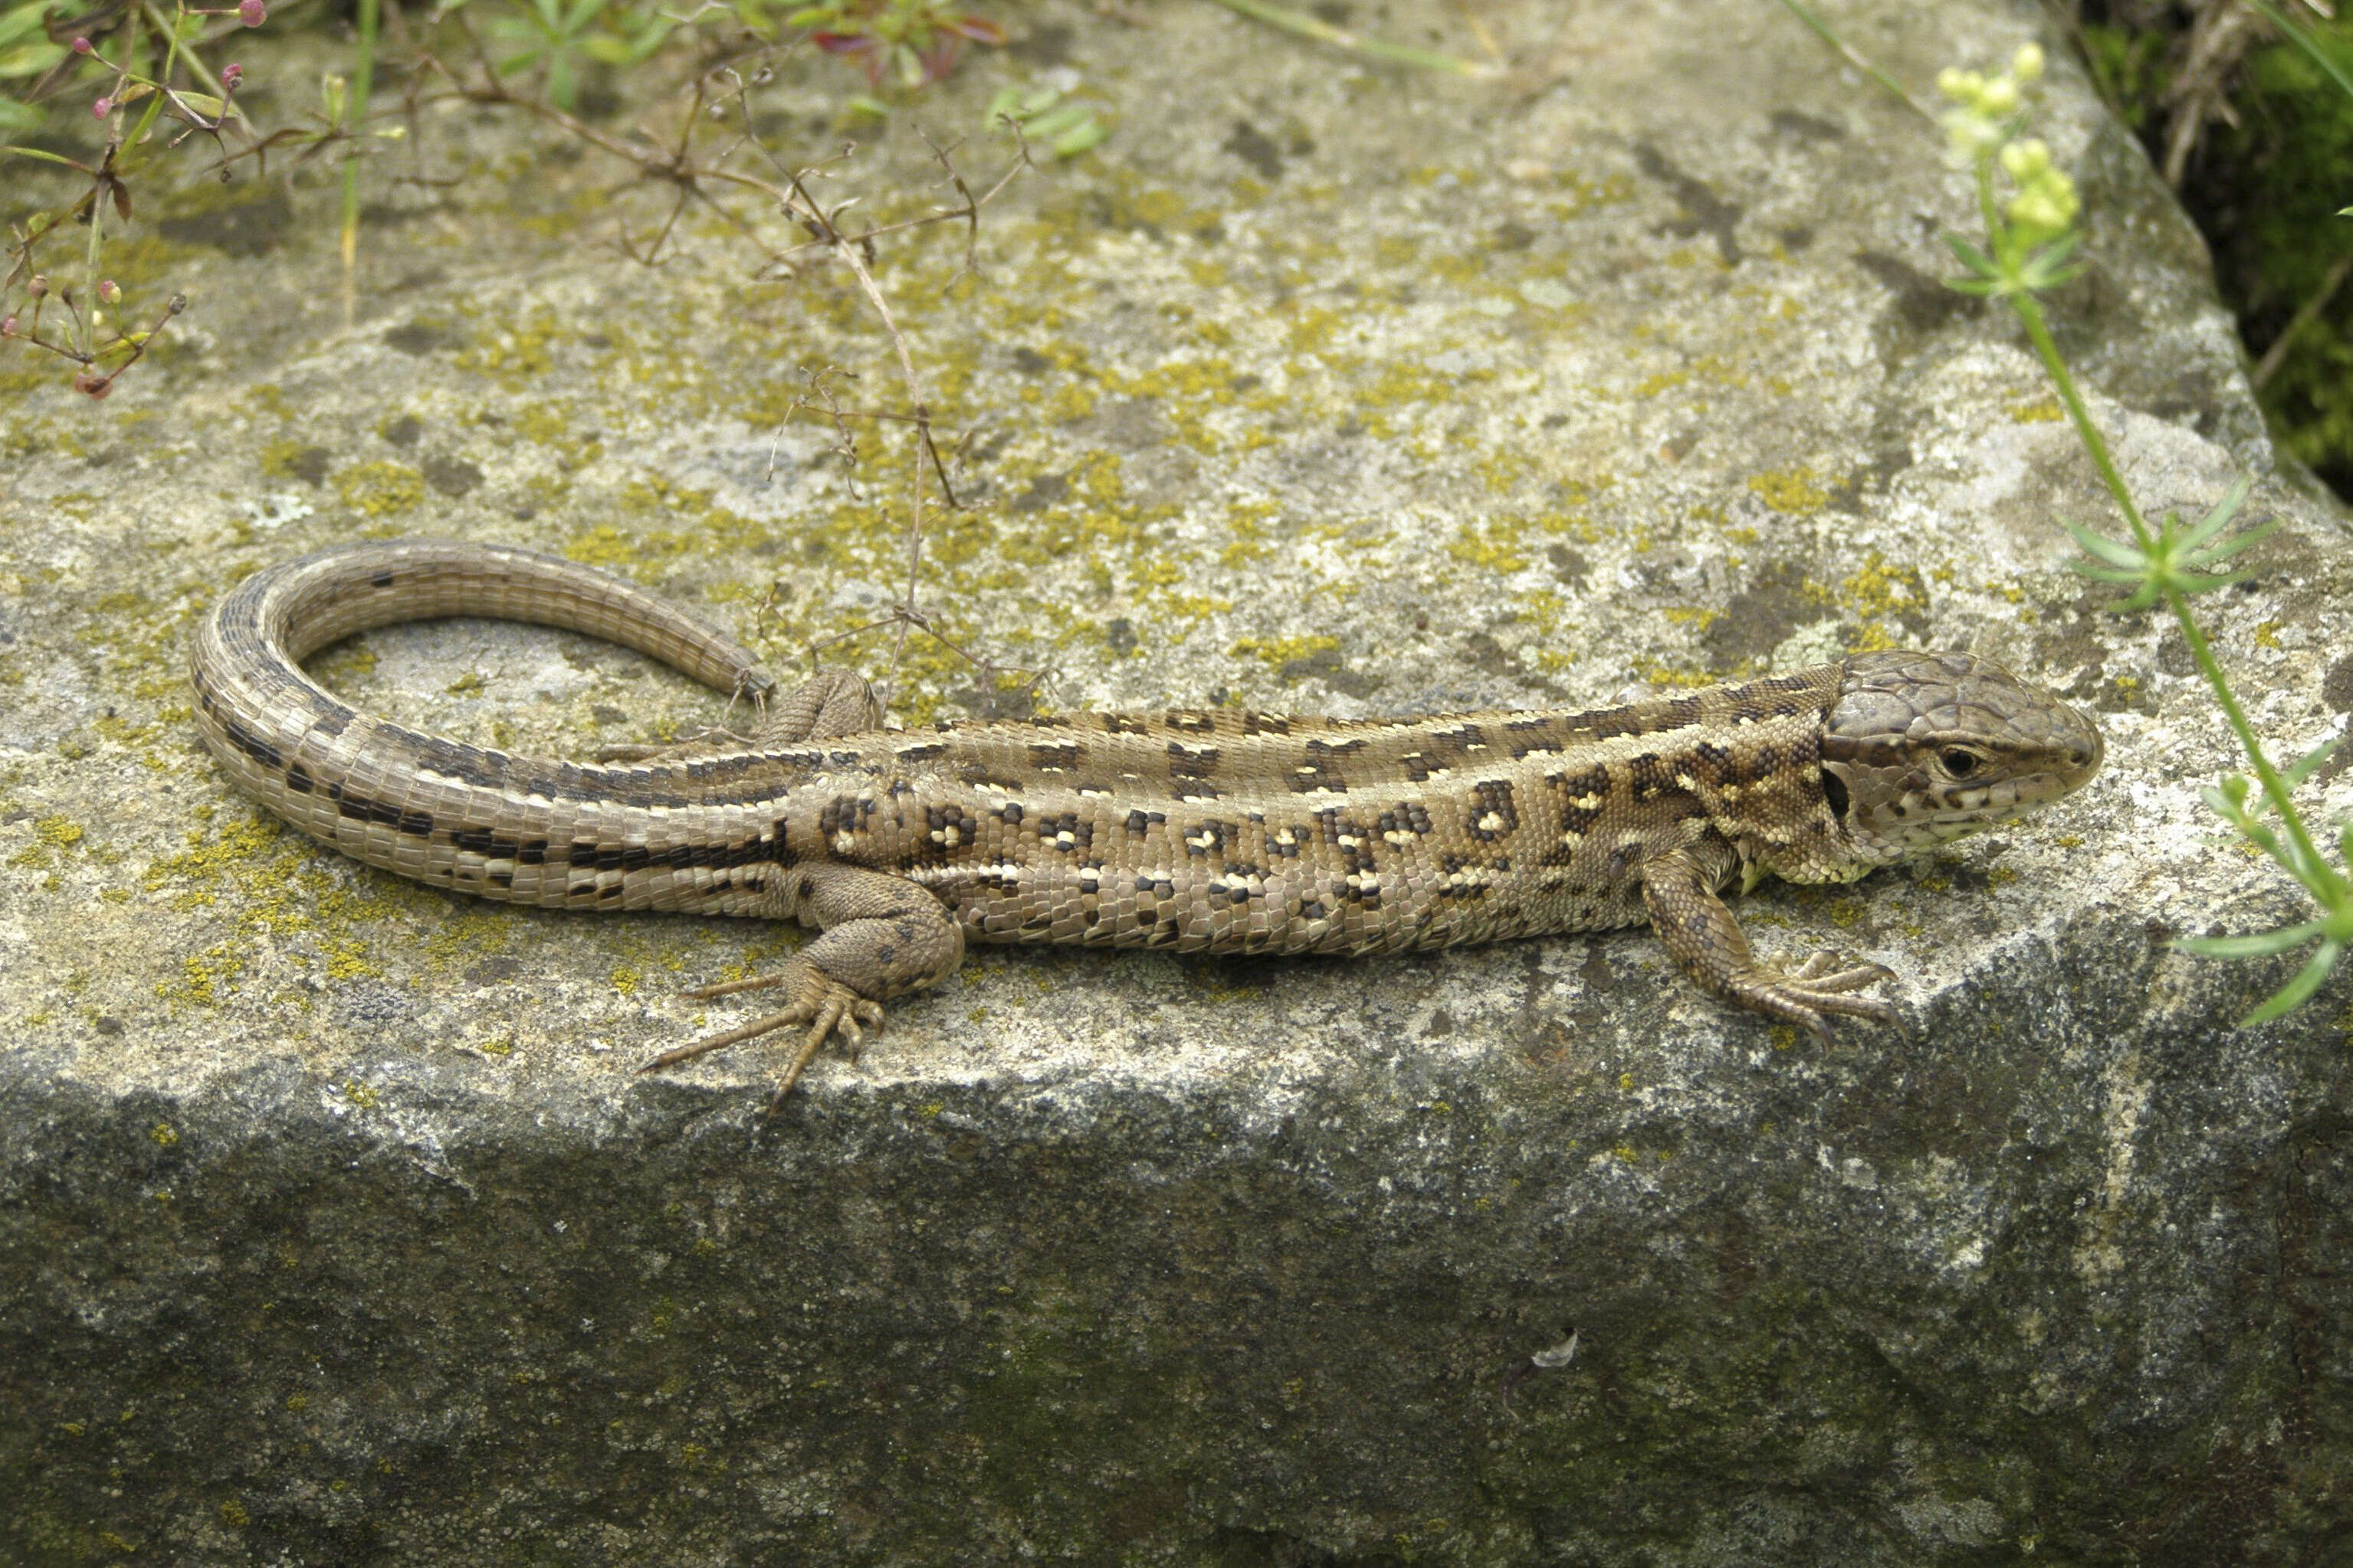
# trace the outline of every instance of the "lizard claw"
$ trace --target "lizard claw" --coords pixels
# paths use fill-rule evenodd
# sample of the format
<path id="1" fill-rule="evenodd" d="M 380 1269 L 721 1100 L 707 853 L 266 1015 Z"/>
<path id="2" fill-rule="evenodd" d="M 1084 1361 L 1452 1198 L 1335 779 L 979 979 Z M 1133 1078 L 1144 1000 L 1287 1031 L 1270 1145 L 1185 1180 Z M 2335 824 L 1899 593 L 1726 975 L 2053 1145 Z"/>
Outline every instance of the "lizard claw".
<path id="1" fill-rule="evenodd" d="M 1833 954 L 1818 951 L 1792 970 L 1755 964 L 1732 976 L 1727 988 L 1733 1000 L 1774 1017 L 1800 1026 L 1827 1044 L 1832 1038 L 1826 1014 L 1837 1014 L 1894 1026 L 1910 1037 L 1894 1006 L 1880 999 L 1849 994 L 1867 985 L 1896 979 L 1894 973 L 1883 965 L 1868 963 L 1840 969 Z"/>
<path id="2" fill-rule="evenodd" d="M 684 994 L 691 997 L 704 998 L 749 990 L 790 986 L 797 992 L 790 1005 L 735 1028 L 666 1051 L 638 1068 L 639 1074 L 659 1070 L 777 1030 L 810 1026 L 785 1069 L 765 1114 L 776 1115 L 802 1073 L 828 1037 L 839 1033 L 850 1050 L 853 1065 L 870 1030 L 879 1032 L 885 1016 L 880 1004 L 858 994 L 803 960 L 796 960 L 776 974 L 702 987 Z"/>

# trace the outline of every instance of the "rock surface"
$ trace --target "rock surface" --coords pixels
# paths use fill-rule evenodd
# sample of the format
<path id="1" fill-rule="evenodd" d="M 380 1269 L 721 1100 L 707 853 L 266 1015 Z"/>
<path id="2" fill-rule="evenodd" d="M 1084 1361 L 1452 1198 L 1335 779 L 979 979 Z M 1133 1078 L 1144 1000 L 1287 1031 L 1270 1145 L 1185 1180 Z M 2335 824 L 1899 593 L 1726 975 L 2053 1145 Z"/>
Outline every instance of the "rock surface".
<path id="1" fill-rule="evenodd" d="M 1691 994 L 1641 932 L 1349 964 L 987 951 L 853 1063 L 828 1056 L 776 1126 L 754 1121 L 773 1051 L 742 1051 L 666 1079 L 629 1071 L 702 1016 L 675 990 L 789 949 L 793 934 L 715 922 L 513 912 L 406 887 L 290 838 L 224 786 L 193 741 L 178 668 L 191 619 L 262 563 L 370 531 L 508 538 L 624 569 L 767 639 L 776 656 L 877 616 L 902 581 L 906 449 L 867 429 L 857 476 L 806 417 L 776 433 L 809 368 L 843 366 L 846 404 L 899 399 L 889 344 L 840 266 L 758 282 L 758 255 L 700 216 L 659 270 L 619 258 L 664 209 L 602 155 L 489 109 L 430 109 L 406 148 L 460 184 L 375 182 L 353 324 L 343 324 L 332 195 L 311 177 L 157 193 L 123 268 L 136 305 L 184 288 L 195 308 L 109 402 L 85 405 L 22 354 L 0 358 L 0 1553 L 12 1561 L 1356 1563 L 2329 1563 L 2353 1533 L 2353 985 L 2274 1025 L 2229 1027 L 2286 970 L 2186 959 L 2168 935 L 2263 929 L 2298 908 L 2279 875 L 2225 843 L 2196 795 L 2232 759 L 2228 732 L 2163 622 L 2101 614 L 2054 521 L 2109 511 L 2014 324 L 1937 285 L 1971 196 L 1927 126 L 1842 70 L 1780 10 L 1737 0 L 1477 9 L 1519 72 L 1504 86 L 1375 68 L 1198 5 L 1031 8 L 1016 47 L 976 58 L 920 111 L 976 179 L 1003 160 L 981 133 L 991 93 L 1047 84 L 1099 106 L 1112 140 L 1015 182 L 985 216 L 975 259 L 943 228 L 885 239 L 877 273 L 943 417 L 976 432 L 960 482 L 973 507 L 931 530 L 922 596 L 958 644 L 1047 674 L 1058 707 L 1220 702 L 1347 713 L 1577 701 L 1895 643 L 1989 652 L 2099 711 L 2108 770 L 2050 817 L 1847 889 L 1760 889 L 1741 914 L 1768 952 L 1836 946 L 1897 967 L 1915 1039 L 1853 1029 L 1828 1049 Z M 2054 312 L 2130 479 L 2150 503 L 2200 510 L 2244 467 L 2282 528 L 2209 620 L 2262 732 L 2285 755 L 2353 724 L 2353 549 L 2340 511 L 2274 466 L 2196 237 L 2052 41 L 2044 132 L 2086 191 L 2091 269 Z M 470 739 L 571 752 L 717 718 L 707 696 L 614 648 L 518 628 L 452 623 L 369 637 L 317 667 L 361 701 Z M 2009 58 L 2038 13 L 1978 1 L 1846 9 L 1849 38 L 1905 80 Z M 790 162 L 828 153 L 851 78 L 813 58 L 761 88 L 756 122 Z M 938 177 L 902 114 L 829 182 L 887 215 L 920 212 Z M 898 681 L 908 720 L 1020 700 L 918 637 Z M 1366 31 L 1473 52 L 1457 9 L 1402 3 L 1341 7 Z M 246 61 L 262 85 L 335 63 L 300 39 Z M 2324 820 L 2353 803 L 2344 769 L 2307 794 Z"/>

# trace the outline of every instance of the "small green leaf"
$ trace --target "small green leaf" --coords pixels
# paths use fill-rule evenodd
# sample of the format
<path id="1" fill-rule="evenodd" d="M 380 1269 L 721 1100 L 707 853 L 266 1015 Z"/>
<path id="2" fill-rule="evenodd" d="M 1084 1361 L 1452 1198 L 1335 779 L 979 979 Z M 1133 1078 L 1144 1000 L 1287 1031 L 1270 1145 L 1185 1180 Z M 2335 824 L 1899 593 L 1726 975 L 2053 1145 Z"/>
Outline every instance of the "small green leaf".
<path id="1" fill-rule="evenodd" d="M 2247 581 L 2251 574 L 2243 573 L 2221 575 L 2177 571 L 2169 574 L 2168 585 L 2188 596 Z"/>
<path id="2" fill-rule="evenodd" d="M 2055 268 L 2068 258 L 2079 245 L 2081 238 L 2081 230 L 2072 230 L 2052 242 L 2038 253 L 2035 258 L 2036 264 L 2046 268 Z"/>
<path id="3" fill-rule="evenodd" d="M 2251 489 L 2252 479 L 2242 474 L 2226 491 L 2224 495 L 2193 530 L 2180 541 L 2185 547 L 2195 547 L 2220 531 L 2235 514 Z"/>
<path id="4" fill-rule="evenodd" d="M 62 7 L 58 0 L 37 0 L 35 4 L 17 6 L 0 13 L 0 44 L 6 44 L 27 36 L 38 34 L 42 30 L 50 13 Z"/>
<path id="5" fill-rule="evenodd" d="M 2317 744 L 2280 771 L 2280 782 L 2293 789 L 2313 774 L 2313 770 L 2329 759 L 2329 753 L 2347 742 L 2343 733 Z"/>
<path id="6" fill-rule="evenodd" d="M 2171 945 L 2198 956 L 2218 958 L 2241 958 L 2268 956 L 2299 945 L 2321 934 L 2323 922 L 2317 920 L 2269 932 L 2238 937 L 2177 939 Z"/>
<path id="7" fill-rule="evenodd" d="M 2333 971 L 2343 951 L 2341 945 L 2332 941 L 2323 942 L 2302 971 L 2259 1007 L 2241 1021 L 2240 1027 L 2249 1026 L 2280 1016 L 2298 1005 L 2313 994 Z"/>
<path id="8" fill-rule="evenodd" d="M 2069 533 L 2088 552 L 2120 567 L 2136 568 L 2132 574 L 2136 579 L 2147 558 L 2137 544 L 2111 540 L 2083 526 L 2071 522 L 2062 522 Z"/>
<path id="9" fill-rule="evenodd" d="M 1961 263 L 1978 277 L 1989 279 L 1999 278 L 1999 270 L 1994 262 L 1982 251 L 1958 235 L 1948 233 L 1942 237 Z"/>
<path id="10" fill-rule="evenodd" d="M 37 158 L 42 163 L 60 163 L 70 170 L 79 170 L 84 174 L 90 174 L 90 164 L 40 151 L 37 146 L 0 146 L 0 153 L 16 153 L 21 158 Z M 36 212 L 30 224 L 26 224 L 26 230 L 37 236 L 47 232 L 58 221 L 45 212 Z M 7 99 L 0 99 L 0 105 L 14 109 L 14 103 Z"/>
<path id="11" fill-rule="evenodd" d="M 2274 518 L 2220 542 L 2206 545 L 2191 552 L 2197 565 L 2209 565 L 2218 563 L 2259 542 L 2272 533 L 2279 526 L 2280 519 Z"/>
<path id="12" fill-rule="evenodd" d="M 2224 780 L 2224 787 L 2218 789 L 2211 787 L 2201 791 L 2201 799 L 2215 813 L 2234 826 L 2242 824 L 2246 818 L 2243 788 L 2234 793 L 2231 787 L 2234 783 L 2242 785 L 2245 781 L 2233 775 Z"/>
<path id="13" fill-rule="evenodd" d="M 1078 128 L 1092 118 L 1092 112 L 1084 105 L 1064 105 L 1023 122 L 1024 132 L 1044 140 L 1050 141 Z"/>
<path id="14" fill-rule="evenodd" d="M 1053 140 L 1051 149 L 1059 158 L 1072 158 L 1090 151 L 1106 139 L 1109 133 L 1108 128 L 1090 116 L 1084 122 L 1070 132 Z"/>
<path id="15" fill-rule="evenodd" d="M 0 49 L 0 77 L 23 77 L 37 75 L 48 69 L 68 56 L 68 49 L 43 37 Z"/>

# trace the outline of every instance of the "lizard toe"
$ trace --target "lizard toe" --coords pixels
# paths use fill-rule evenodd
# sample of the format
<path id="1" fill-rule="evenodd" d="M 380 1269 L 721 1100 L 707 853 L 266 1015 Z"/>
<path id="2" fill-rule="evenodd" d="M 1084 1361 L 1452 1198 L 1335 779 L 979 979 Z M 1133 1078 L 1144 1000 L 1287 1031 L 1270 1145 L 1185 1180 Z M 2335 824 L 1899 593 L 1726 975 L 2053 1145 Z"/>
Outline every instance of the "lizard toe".
<path id="1" fill-rule="evenodd" d="M 1826 952 L 1814 955 L 1801 970 L 1791 974 L 1791 980 L 1802 983 L 1803 988 L 1810 992 L 1830 994 L 1852 992 L 1872 984 L 1894 980 L 1894 972 L 1883 965 L 1867 962 L 1832 973 L 1825 973 L 1836 960 Z"/>
<path id="2" fill-rule="evenodd" d="M 854 1059 L 870 1030 L 879 1031 L 884 1015 L 881 1005 L 836 980 L 805 959 L 796 959 L 775 973 L 713 984 L 684 993 L 689 997 L 710 998 L 758 989 L 790 988 L 797 993 L 788 1006 L 732 1028 L 662 1053 L 640 1067 L 639 1073 L 659 1070 L 770 1033 L 808 1026 L 782 1074 L 766 1110 L 773 1117 L 826 1040 L 839 1033 Z"/>
<path id="3" fill-rule="evenodd" d="M 1862 986 L 1894 978 L 1892 972 L 1878 964 L 1862 964 L 1826 973 L 1837 961 L 1828 952 L 1817 952 L 1791 970 L 1757 966 L 1734 977 L 1727 989 L 1734 1000 L 1773 1017 L 1801 1026 L 1826 1044 L 1832 1040 L 1828 1014 L 1854 1017 L 1875 1023 L 1902 1025 L 1894 1006 L 1878 998 L 1851 994 Z"/>
<path id="4" fill-rule="evenodd" d="M 879 1028 L 883 1015 L 881 1005 L 831 979 L 825 979 L 823 998 L 816 1004 L 813 1024 L 780 1078 L 765 1114 L 772 1118 L 777 1114 L 805 1069 L 829 1036 L 839 1034 L 855 1066 L 866 1037 L 864 1026 Z"/>

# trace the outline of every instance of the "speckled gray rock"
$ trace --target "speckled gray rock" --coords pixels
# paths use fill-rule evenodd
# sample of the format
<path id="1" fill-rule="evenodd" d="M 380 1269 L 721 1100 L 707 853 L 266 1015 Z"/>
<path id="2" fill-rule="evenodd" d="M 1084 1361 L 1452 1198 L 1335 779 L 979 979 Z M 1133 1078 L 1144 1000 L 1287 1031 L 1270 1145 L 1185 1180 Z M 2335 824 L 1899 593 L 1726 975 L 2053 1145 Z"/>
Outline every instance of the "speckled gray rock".
<path id="1" fill-rule="evenodd" d="M 2109 769 L 2051 817 L 1850 889 L 1760 889 L 1742 913 L 1768 951 L 1838 946 L 1897 967 L 1915 1039 L 1853 1029 L 1826 1050 L 1691 994 L 1639 932 L 1353 964 L 986 952 L 855 1062 L 825 1058 L 778 1125 L 754 1126 L 770 1051 L 647 1080 L 630 1068 L 699 1026 L 678 988 L 786 950 L 790 934 L 715 922 L 517 913 L 405 887 L 285 837 L 223 786 L 190 737 L 177 664 L 191 617 L 258 563 L 371 529 L 509 538 L 618 566 L 793 650 L 875 616 L 900 580 L 904 463 L 871 455 L 860 489 L 807 420 L 775 435 L 809 366 L 854 370 L 856 401 L 894 396 L 888 349 L 839 268 L 754 283 L 754 256 L 705 221 L 660 270 L 631 268 L 607 243 L 658 223 L 659 195 L 486 110 L 428 110 L 412 145 L 464 184 L 377 182 L 355 326 L 342 325 L 329 194 L 253 183 L 144 194 L 132 302 L 180 287 L 195 301 L 165 350 L 96 406 L 0 357 L 0 1553 L 12 1561 L 1356 1563 L 2331 1563 L 2353 1547 L 2353 1080 L 2347 977 L 2273 1026 L 2228 1027 L 2285 970 L 2187 960 L 2168 935 L 2258 929 L 2296 909 L 2277 874 L 2227 845 L 2197 802 L 2229 740 L 2163 623 L 2099 614 L 2054 521 L 2108 514 L 2012 323 L 1936 285 L 1970 196 L 1927 128 L 1842 72 L 1775 6 L 1685 0 L 1644 8 L 1477 7 L 1523 71 L 1504 87 L 1369 69 L 1198 5 L 1151 7 L 1141 29 L 1071 3 L 1023 12 L 1028 37 L 923 100 L 934 131 L 977 133 L 991 92 L 1051 79 L 1116 121 L 1103 150 L 1017 182 L 987 216 L 972 278 L 950 233 L 891 239 L 877 266 L 938 404 L 976 432 L 961 482 L 974 508 L 934 530 L 923 593 L 957 642 L 1048 674 L 1059 706 L 1227 701 L 1313 712 L 1578 700 L 1889 642 L 1991 652 L 2100 711 Z M 2087 193 L 2091 271 L 2055 311 L 2131 479 L 2155 505 L 2203 506 L 2244 466 L 2284 525 L 2211 622 L 2263 731 L 2288 752 L 2353 723 L 2353 552 L 2341 513 L 2274 465 L 2194 234 L 2063 62 L 2043 123 Z M 716 718 L 703 693 L 596 644 L 469 623 L 373 636 L 320 668 L 364 701 L 470 738 L 571 751 Z M 1978 3 L 1845 8 L 1852 40 L 1907 79 L 2009 57 L 2037 13 Z M 812 58 L 761 89 L 765 132 L 810 157 L 850 79 Z M 923 146 L 893 124 L 831 184 L 901 214 L 929 201 Z M 911 718 L 1002 698 L 920 637 L 899 680 Z M 1450 7 L 1349 6 L 1366 29 L 1475 48 Z M 330 59 L 302 43 L 245 57 L 256 83 L 296 82 Z M 2323 817 L 2353 805 L 2344 769 L 2309 793 Z"/>

